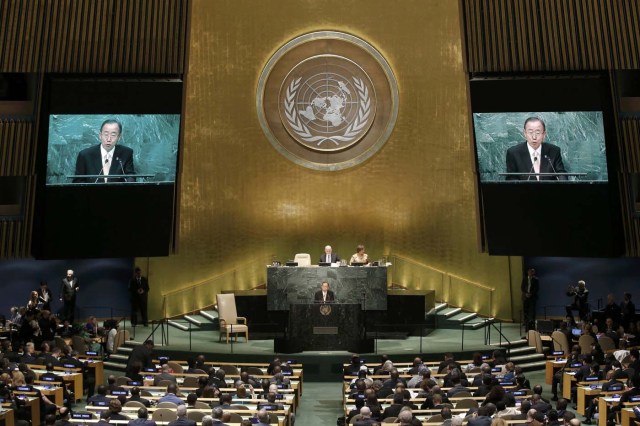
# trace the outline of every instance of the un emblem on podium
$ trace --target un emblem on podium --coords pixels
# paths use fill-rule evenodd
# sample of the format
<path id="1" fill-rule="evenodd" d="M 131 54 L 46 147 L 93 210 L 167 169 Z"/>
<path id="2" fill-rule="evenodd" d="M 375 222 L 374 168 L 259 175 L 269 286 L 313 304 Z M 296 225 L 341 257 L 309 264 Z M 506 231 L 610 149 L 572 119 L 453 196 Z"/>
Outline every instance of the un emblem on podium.
<path id="1" fill-rule="evenodd" d="M 263 130 L 270 142 L 279 152 L 292 161 L 303 166 L 318 170 L 339 170 L 355 166 L 366 160 L 379 151 L 390 135 L 396 121 L 398 105 L 398 93 L 397 84 L 390 66 L 379 52 L 364 40 L 348 34 L 330 31 L 305 34 L 282 46 L 272 57 L 263 70 L 259 80 L 256 98 L 258 115 Z"/>
<path id="2" fill-rule="evenodd" d="M 330 305 L 328 304 L 322 304 L 319 309 L 320 313 L 325 316 L 327 316 L 331 314 L 332 310 Z"/>

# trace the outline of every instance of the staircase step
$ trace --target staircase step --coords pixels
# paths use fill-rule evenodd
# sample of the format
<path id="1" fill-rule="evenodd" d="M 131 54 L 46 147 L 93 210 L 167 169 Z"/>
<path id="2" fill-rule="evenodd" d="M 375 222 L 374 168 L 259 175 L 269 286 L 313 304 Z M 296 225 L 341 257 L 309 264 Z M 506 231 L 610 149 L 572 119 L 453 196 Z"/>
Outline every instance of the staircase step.
<path id="1" fill-rule="evenodd" d="M 509 349 L 509 353 L 512 355 L 521 355 L 531 353 L 535 353 L 535 347 L 527 346 L 521 346 L 517 347 L 513 347 Z"/>
<path id="2" fill-rule="evenodd" d="M 450 318 L 447 320 L 454 321 L 461 323 L 466 323 L 471 320 L 477 318 L 478 314 L 476 313 L 468 313 L 464 312 L 456 315 Z"/>
<path id="3" fill-rule="evenodd" d="M 168 324 L 171 326 L 176 328 L 182 331 L 187 331 L 190 329 L 189 328 L 188 324 L 184 324 L 186 323 L 186 321 L 174 320 L 168 320 Z"/>
<path id="4" fill-rule="evenodd" d="M 528 341 L 525 339 L 511 341 L 509 345 L 506 341 L 499 342 L 499 338 L 497 338 L 496 341 L 490 344 L 492 346 L 498 346 L 505 347 L 510 346 L 508 347 L 513 348 L 524 345 L 528 346 Z"/>
<path id="5" fill-rule="evenodd" d="M 112 361 L 120 361 L 126 363 L 129 357 L 128 355 L 116 353 L 114 354 L 113 354 L 108 358 Z"/>
<path id="6" fill-rule="evenodd" d="M 520 367 L 525 371 L 527 371 L 544 370 L 546 365 L 546 360 L 541 360 L 543 361 L 536 361 L 519 364 L 518 363 L 518 367 Z"/>
<path id="7" fill-rule="evenodd" d="M 119 363 L 110 361 L 105 361 L 104 363 L 104 367 L 112 370 L 125 371 L 126 369 L 126 364 Z"/>
<path id="8" fill-rule="evenodd" d="M 462 312 L 462 308 L 446 308 L 439 312 L 439 315 L 443 316 L 448 319 Z"/>
<path id="9" fill-rule="evenodd" d="M 476 317 L 465 324 L 466 327 L 475 330 L 485 327 L 493 323 L 494 319 L 495 318 L 486 318 Z"/>
<path id="10" fill-rule="evenodd" d="M 120 353 L 126 353 L 127 355 L 131 353 L 133 351 L 133 347 L 131 346 L 124 345 L 120 345 L 117 352 Z"/>
<path id="11" fill-rule="evenodd" d="M 199 314 L 206 318 L 210 321 L 213 322 L 218 321 L 219 317 L 219 315 L 218 311 L 212 310 L 202 310 Z"/>
<path id="12" fill-rule="evenodd" d="M 509 360 L 513 362 L 517 365 L 520 365 L 520 363 L 525 363 L 529 362 L 540 361 L 540 360 L 545 361 L 545 359 L 544 354 L 533 353 L 533 354 L 520 355 L 516 356 L 511 356 L 510 355 Z"/>
<path id="13" fill-rule="evenodd" d="M 431 315 L 438 313 L 444 309 L 447 308 L 448 304 L 446 303 L 438 303 L 427 313 Z"/>

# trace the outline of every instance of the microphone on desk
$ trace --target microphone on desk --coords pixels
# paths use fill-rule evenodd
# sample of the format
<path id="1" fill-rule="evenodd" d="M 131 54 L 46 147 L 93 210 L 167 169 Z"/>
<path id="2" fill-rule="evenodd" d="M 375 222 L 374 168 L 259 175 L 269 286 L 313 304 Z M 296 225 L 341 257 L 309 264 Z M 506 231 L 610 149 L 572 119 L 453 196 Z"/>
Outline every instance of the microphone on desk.
<path id="1" fill-rule="evenodd" d="M 547 159 L 554 173 L 557 173 L 549 156 L 548 155 L 544 155 L 544 158 Z M 557 176 L 555 176 L 556 180 L 559 180 L 559 177 Z"/>

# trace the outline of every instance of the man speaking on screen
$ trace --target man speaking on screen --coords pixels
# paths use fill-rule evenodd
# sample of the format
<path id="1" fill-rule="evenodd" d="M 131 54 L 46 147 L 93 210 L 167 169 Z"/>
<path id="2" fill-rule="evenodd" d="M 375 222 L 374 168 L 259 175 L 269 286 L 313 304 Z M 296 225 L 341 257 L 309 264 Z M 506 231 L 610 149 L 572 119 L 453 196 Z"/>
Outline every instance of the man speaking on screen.
<path id="1" fill-rule="evenodd" d="M 128 182 L 135 182 L 135 177 L 109 177 L 109 175 L 122 175 L 135 174 L 133 158 L 133 151 L 131 148 L 117 144 L 122 134 L 122 126 L 119 121 L 112 119 L 108 119 L 103 122 L 100 129 L 99 136 L 100 144 L 82 150 L 78 155 L 76 163 L 75 175 L 95 175 L 90 178 L 82 177 L 76 177 L 72 182 L 77 183 Z"/>
<path id="2" fill-rule="evenodd" d="M 540 173 L 566 173 L 562 158 L 561 151 L 558 146 L 548 143 L 543 143 L 546 135 L 546 127 L 544 121 L 537 117 L 530 117 L 525 120 L 524 127 L 524 136 L 527 141 L 514 146 L 508 149 L 506 155 L 506 163 L 507 173 L 525 173 L 522 175 L 507 175 L 506 180 L 525 180 L 529 181 L 550 180 L 567 180 L 566 176 L 550 175 L 541 177 Z"/>

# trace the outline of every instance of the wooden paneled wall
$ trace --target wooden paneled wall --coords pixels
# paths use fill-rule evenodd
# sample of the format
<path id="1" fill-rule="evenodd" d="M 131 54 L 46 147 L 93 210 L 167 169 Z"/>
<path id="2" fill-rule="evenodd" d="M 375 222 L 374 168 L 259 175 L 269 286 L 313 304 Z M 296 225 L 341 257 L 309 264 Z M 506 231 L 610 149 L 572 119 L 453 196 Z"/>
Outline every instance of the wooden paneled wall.
<path id="1" fill-rule="evenodd" d="M 612 90 L 617 130 L 620 163 L 617 169 L 620 182 L 620 201 L 627 256 L 640 256 L 640 225 L 635 201 L 638 197 L 635 180 L 640 172 L 640 113 L 620 110 L 621 98 L 617 90 L 615 79 L 615 70 L 640 70 L 640 2 L 633 0 L 461 0 L 463 38 L 465 42 L 465 66 L 468 73 L 505 73 L 610 71 L 612 76 Z"/>
<path id="2" fill-rule="evenodd" d="M 186 68 L 188 44 L 188 28 L 189 0 L 3 0 L 0 4 L 0 73 L 32 73 L 36 75 L 36 87 L 42 87 L 42 79 L 49 73 L 121 75 L 126 74 L 148 74 L 156 76 L 182 76 Z M 0 258 L 29 257 L 30 251 L 31 225 L 33 214 L 36 169 L 35 158 L 40 93 L 37 88 L 31 115 L 18 117 L 11 113 L 11 105 L 5 103 L 0 114 L 0 176 L 27 176 L 27 198 L 24 221 L 0 222 Z"/>
<path id="3" fill-rule="evenodd" d="M 636 69 L 640 67 L 640 3 L 633 0 L 462 0 L 464 35 L 466 46 L 466 63 L 469 72 L 505 72 L 622 69 Z"/>

